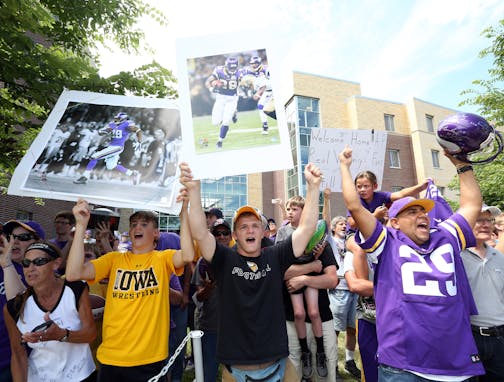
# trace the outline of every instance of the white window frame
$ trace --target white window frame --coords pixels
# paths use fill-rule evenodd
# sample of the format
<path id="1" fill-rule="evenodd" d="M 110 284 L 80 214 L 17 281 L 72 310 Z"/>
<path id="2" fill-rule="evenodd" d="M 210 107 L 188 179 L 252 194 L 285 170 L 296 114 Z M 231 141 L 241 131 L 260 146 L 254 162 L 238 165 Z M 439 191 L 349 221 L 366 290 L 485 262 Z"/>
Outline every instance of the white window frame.
<path id="1" fill-rule="evenodd" d="M 431 156 L 432 164 L 433 168 L 439 169 L 440 167 L 440 162 L 439 157 L 440 151 L 438 150 L 431 149 Z"/>
<path id="2" fill-rule="evenodd" d="M 434 132 L 434 117 L 433 115 L 425 114 L 426 122 L 426 127 L 428 132 Z"/>
<path id="3" fill-rule="evenodd" d="M 390 168 L 401 168 L 400 159 L 400 150 L 389 149 L 388 152 L 389 160 L 390 164 Z"/>
<path id="4" fill-rule="evenodd" d="M 385 113 L 384 116 L 384 118 L 385 130 L 388 131 L 394 132 L 395 130 L 394 115 Z"/>

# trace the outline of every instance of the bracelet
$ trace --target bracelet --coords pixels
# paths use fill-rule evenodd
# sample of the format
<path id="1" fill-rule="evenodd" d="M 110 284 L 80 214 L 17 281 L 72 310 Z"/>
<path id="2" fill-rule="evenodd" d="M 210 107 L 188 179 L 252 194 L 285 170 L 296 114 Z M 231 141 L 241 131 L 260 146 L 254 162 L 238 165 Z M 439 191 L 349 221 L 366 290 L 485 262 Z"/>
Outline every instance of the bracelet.
<path id="1" fill-rule="evenodd" d="M 470 165 L 465 165 L 456 169 L 457 173 L 457 174 L 461 174 L 468 171 L 472 171 L 473 169 L 474 168 Z"/>
<path id="2" fill-rule="evenodd" d="M 13 263 L 9 263 L 11 264 L 2 267 L 2 269 L 5 269 L 13 266 Z"/>
<path id="3" fill-rule="evenodd" d="M 66 331 L 65 335 L 61 338 L 58 340 L 61 342 L 69 342 L 69 336 L 70 332 L 69 329 L 65 329 Z"/>

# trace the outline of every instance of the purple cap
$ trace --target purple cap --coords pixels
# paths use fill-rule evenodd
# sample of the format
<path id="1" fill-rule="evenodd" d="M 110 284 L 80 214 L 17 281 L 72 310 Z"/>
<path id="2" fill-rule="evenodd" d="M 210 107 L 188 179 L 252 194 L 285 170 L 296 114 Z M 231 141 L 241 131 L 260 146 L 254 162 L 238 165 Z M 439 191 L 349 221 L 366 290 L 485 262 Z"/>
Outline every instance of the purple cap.
<path id="1" fill-rule="evenodd" d="M 405 197 L 394 201 L 388 212 L 389 218 L 395 218 L 403 211 L 408 208 L 412 206 L 420 206 L 424 208 L 426 212 L 430 211 L 435 205 L 434 201 L 430 199 L 417 199 L 413 197 Z"/>
<path id="2" fill-rule="evenodd" d="M 45 240 L 45 233 L 43 229 L 40 224 L 34 221 L 27 221 L 23 222 L 15 220 L 10 220 L 4 224 L 3 230 L 7 234 L 11 234 L 15 227 L 19 226 L 30 232 L 35 233 L 39 239 Z"/>
<path id="3" fill-rule="evenodd" d="M 222 219 L 224 218 L 223 214 L 221 210 L 217 208 L 212 208 L 205 212 L 206 215 L 212 215 L 217 217 L 217 219 Z"/>

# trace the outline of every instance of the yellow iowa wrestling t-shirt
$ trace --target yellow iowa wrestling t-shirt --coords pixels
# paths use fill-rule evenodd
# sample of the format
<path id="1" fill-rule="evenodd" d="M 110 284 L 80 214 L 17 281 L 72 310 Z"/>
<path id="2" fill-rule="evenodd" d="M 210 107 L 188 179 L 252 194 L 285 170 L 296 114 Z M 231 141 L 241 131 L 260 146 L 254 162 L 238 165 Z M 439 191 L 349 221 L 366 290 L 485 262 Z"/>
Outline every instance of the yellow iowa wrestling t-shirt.
<path id="1" fill-rule="evenodd" d="M 109 279 L 103 319 L 102 342 L 97 351 L 97 358 L 101 363 L 116 366 L 135 366 L 153 363 L 166 359 L 168 355 L 168 342 L 170 323 L 169 300 L 169 282 L 172 272 L 178 275 L 183 272 L 183 268 L 174 269 L 173 261 L 174 249 L 163 251 L 154 251 L 144 254 L 113 252 L 108 253 L 91 262 L 95 268 L 96 278 L 89 282 L 98 282 L 105 278 Z"/>

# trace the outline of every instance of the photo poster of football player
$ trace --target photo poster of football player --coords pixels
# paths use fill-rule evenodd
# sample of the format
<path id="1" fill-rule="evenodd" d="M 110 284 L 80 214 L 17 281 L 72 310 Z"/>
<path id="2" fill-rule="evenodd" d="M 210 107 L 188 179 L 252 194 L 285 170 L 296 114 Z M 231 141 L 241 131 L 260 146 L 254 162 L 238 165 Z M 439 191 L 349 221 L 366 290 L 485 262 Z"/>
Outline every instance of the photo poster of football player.
<path id="1" fill-rule="evenodd" d="M 352 156 L 351 173 L 356 174 L 367 170 L 373 172 L 377 177 L 379 189 L 381 188 L 385 163 L 386 148 L 388 135 L 386 131 L 364 130 L 357 130 L 342 128 L 312 128 L 310 131 L 310 146 L 308 152 L 308 161 L 317 165 L 325 176 L 320 186 L 321 191 L 328 187 L 334 192 L 342 192 L 341 185 L 341 173 L 339 167 L 339 161 L 338 156 L 348 144 L 352 149 Z"/>
<path id="2" fill-rule="evenodd" d="M 182 38 L 176 40 L 178 82 L 179 87 L 182 133 L 183 140 L 187 143 L 183 148 L 184 154 L 196 178 L 211 178 L 292 168 L 292 158 L 286 120 L 278 96 L 279 82 L 276 76 L 278 64 L 272 47 L 264 45 L 264 41 L 257 41 L 257 33 L 237 32 L 231 36 L 213 35 Z M 224 164 L 216 167 L 215 163 Z"/>
<path id="3" fill-rule="evenodd" d="M 177 214 L 181 207 L 175 202 L 180 188 L 178 178 L 178 164 L 180 160 L 182 141 L 178 104 L 171 100 L 64 90 L 39 133 L 15 171 L 8 190 L 8 194 L 74 201 L 83 198 L 94 204 L 126 208 L 147 209 Z"/>

